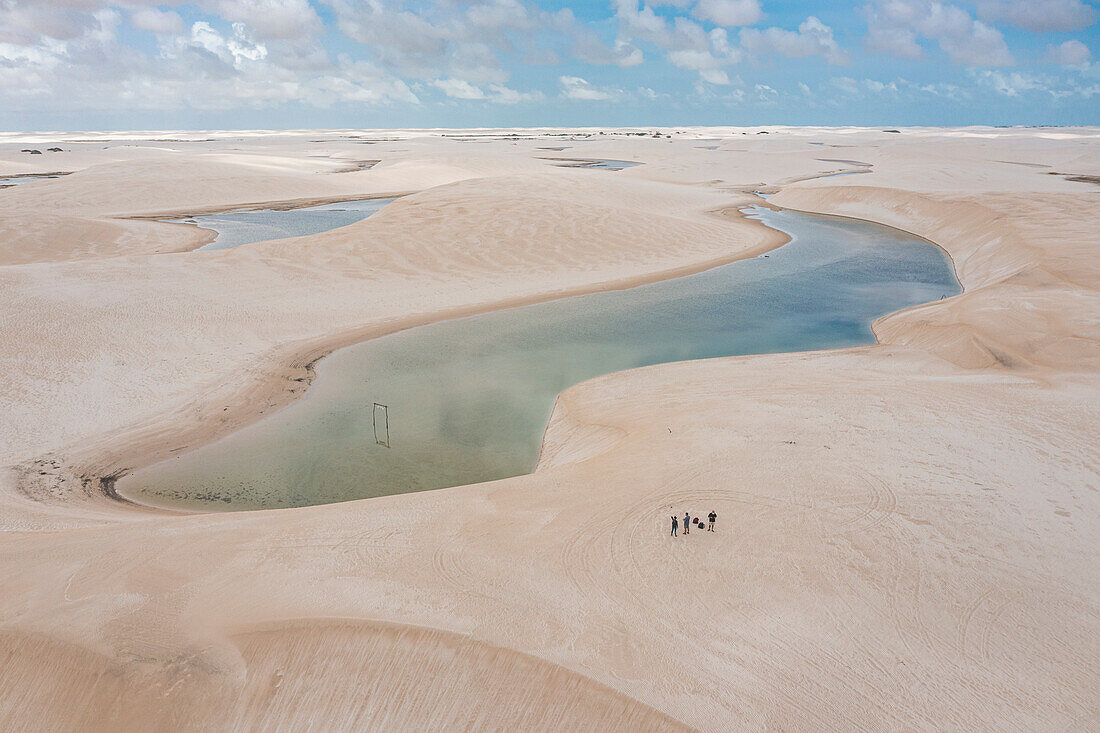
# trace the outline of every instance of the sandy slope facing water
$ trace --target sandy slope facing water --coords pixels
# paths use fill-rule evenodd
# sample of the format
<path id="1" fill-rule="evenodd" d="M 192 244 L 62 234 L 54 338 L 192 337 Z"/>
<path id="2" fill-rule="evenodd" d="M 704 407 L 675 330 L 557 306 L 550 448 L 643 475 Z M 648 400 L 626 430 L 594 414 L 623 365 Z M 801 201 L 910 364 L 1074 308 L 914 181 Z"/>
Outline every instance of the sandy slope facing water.
<path id="1" fill-rule="evenodd" d="M 0 228 L 19 233 L 36 212 L 51 214 L 0 266 L 0 428 L 4 431 L 0 552 L 0 717 L 16 729 L 267 727 L 667 728 L 1094 729 L 1098 718 L 1098 413 L 1097 187 L 1053 174 L 1100 174 L 1095 130 L 773 130 L 765 137 L 730 130 L 682 131 L 671 139 L 511 140 L 474 143 L 405 131 L 368 144 L 347 134 L 222 137 L 165 153 L 163 141 L 74 151 L 75 175 L 0 191 Z M 575 386 L 559 398 L 536 473 L 489 484 L 287 511 L 173 516 L 120 505 L 102 495 L 99 478 L 214 438 L 301 393 L 309 362 L 338 344 L 446 315 L 636 282 L 744 255 L 779 243 L 759 227 L 713 211 L 739 203 L 746 189 L 780 190 L 775 204 L 884 222 L 935 240 L 953 256 L 965 294 L 885 318 L 875 326 L 883 345 L 843 351 L 685 362 L 614 374 Z M 136 236 L 121 217 L 330 196 L 415 191 L 366 221 L 321 235 L 208 253 L 154 254 L 192 245 L 178 227 L 140 222 L 153 237 Z M 562 155 L 645 161 L 625 171 L 565 170 L 536 159 L 546 144 L 586 146 Z M 719 533 L 667 538 L 669 513 L 718 511 Z M 849 166 L 822 158 L 872 163 L 870 174 L 806 181 Z M 123 190 L 101 184 L 141 174 L 146 184 Z M 367 149 L 373 169 L 339 173 Z M 18 160 L 16 140 L 0 147 L 0 160 Z"/>

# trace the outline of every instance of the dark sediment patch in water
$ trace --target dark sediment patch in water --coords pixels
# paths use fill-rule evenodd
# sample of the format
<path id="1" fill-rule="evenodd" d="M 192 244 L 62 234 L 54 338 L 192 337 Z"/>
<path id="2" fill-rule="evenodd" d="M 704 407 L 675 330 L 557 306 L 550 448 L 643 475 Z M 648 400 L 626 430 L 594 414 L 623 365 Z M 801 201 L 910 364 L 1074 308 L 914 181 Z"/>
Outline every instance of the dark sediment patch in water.
<path id="1" fill-rule="evenodd" d="M 830 162 L 870 167 L 873 164 L 857 160 L 845 159 L 818 158 L 816 160 L 824 162 Z"/>
<path id="2" fill-rule="evenodd" d="M 369 160 L 362 160 L 350 161 L 344 166 L 330 173 L 338 173 L 355 172 L 372 169 L 372 168 L 382 161 L 379 159 L 373 159 Z"/>
<path id="3" fill-rule="evenodd" d="M 854 175 L 858 175 L 870 173 L 872 171 L 868 169 L 866 170 L 842 171 L 840 172 L 820 175 L 811 177 L 804 180 L 814 180 Z"/>
<path id="4" fill-rule="evenodd" d="M 910 235 L 877 224 L 756 207 L 750 215 L 792 236 L 790 243 L 767 254 L 693 275 L 614 292 L 598 293 L 421 326 L 339 350 L 316 364 L 316 380 L 301 400 L 217 442 L 149 467 L 116 482 L 119 494 L 144 503 L 198 510 L 253 509 L 316 504 L 461 485 L 522 474 L 534 469 L 546 424 L 558 393 L 581 381 L 614 371 L 690 359 L 848 347 L 875 343 L 870 323 L 885 314 L 960 292 L 951 263 L 942 249 Z"/>
<path id="5" fill-rule="evenodd" d="M 555 158 L 548 157 L 538 158 L 540 159 L 554 162 L 557 167 L 582 168 L 612 170 L 620 170 L 631 167 L 642 165 L 642 162 L 610 159 Z"/>
<path id="6" fill-rule="evenodd" d="M 0 176 L 0 188 L 5 188 L 28 183 L 45 180 L 54 179 L 71 174 L 71 171 L 55 171 L 55 172 L 20 174 L 12 174 L 5 176 Z"/>
<path id="7" fill-rule="evenodd" d="M 1100 185 L 1100 176 L 1080 174 L 1071 174 L 1055 172 L 1048 172 L 1047 175 L 1052 175 L 1061 176 L 1068 181 L 1075 182 L 1090 183 L 1096 185 Z"/>

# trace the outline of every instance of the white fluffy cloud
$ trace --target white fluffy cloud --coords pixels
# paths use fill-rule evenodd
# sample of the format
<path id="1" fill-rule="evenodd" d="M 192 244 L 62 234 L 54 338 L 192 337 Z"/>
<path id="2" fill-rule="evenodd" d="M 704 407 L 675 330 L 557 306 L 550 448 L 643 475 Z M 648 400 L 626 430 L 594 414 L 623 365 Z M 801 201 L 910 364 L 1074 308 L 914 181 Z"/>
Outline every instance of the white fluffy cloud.
<path id="1" fill-rule="evenodd" d="M 954 63 L 971 66 L 997 67 L 1011 65 L 1014 61 L 1001 32 L 974 18 L 960 7 L 935 0 L 876 0 L 863 8 L 869 28 L 864 44 L 869 51 L 913 59 L 923 58 L 923 51 L 919 38 L 933 39 Z"/>
<path id="2" fill-rule="evenodd" d="M 1036 32 L 1077 30 L 1089 26 L 1097 20 L 1097 12 L 1080 0 L 978 0 L 977 5 L 978 18 L 991 23 L 1001 23 L 1014 25 Z"/>
<path id="3" fill-rule="evenodd" d="M 90 13 L 83 13 L 64 7 L 52 7 L 47 3 L 18 3 L 10 1 L 0 3 L 0 43 L 8 43 L 22 45 L 32 44 L 43 38 L 65 41 L 79 37 L 93 28 L 94 20 Z"/>
<path id="4" fill-rule="evenodd" d="M 969 68 L 966 74 L 976 85 L 965 87 L 947 83 L 919 84 L 900 77 L 888 82 L 871 79 L 858 80 L 846 76 L 829 79 L 830 90 L 851 98 L 866 99 L 885 95 L 892 98 L 920 101 L 930 95 L 953 101 L 972 100 L 992 92 L 1000 96 L 1017 99 L 1036 98 L 1057 101 L 1072 98 L 1090 98 L 1100 95 L 1100 84 L 1091 83 L 1084 70 L 1080 75 L 1066 74 L 1045 74 L 1011 70 Z"/>
<path id="5" fill-rule="evenodd" d="M 869 78 L 857 79 L 849 77 L 833 77 L 828 82 L 828 97 L 835 97 L 836 93 L 855 99 L 871 99 L 885 97 L 891 99 L 925 100 L 929 95 L 958 101 L 970 97 L 969 92 L 955 85 L 947 84 L 918 84 L 901 77 L 888 81 L 883 81 Z M 813 93 L 804 85 L 800 85 L 805 95 L 812 97 Z"/>
<path id="6" fill-rule="evenodd" d="M 850 96 L 878 95 L 884 95 L 896 96 L 899 91 L 899 84 L 905 84 L 904 80 L 897 80 L 886 82 L 867 78 L 859 80 L 848 77 L 835 77 L 829 81 L 836 89 Z"/>
<path id="7" fill-rule="evenodd" d="M 1058 100 L 1062 100 L 1075 97 L 1089 99 L 1100 95 L 1100 84 L 1094 83 L 1083 77 L 1058 76 L 1017 71 L 1007 72 L 999 70 L 979 69 L 971 69 L 970 76 L 981 84 L 986 85 L 997 93 L 1006 97 L 1016 98 L 1039 94 Z"/>
<path id="8" fill-rule="evenodd" d="M 512 72 L 528 66 L 557 66 L 544 91 L 570 101 L 684 99 L 763 104 L 792 99 L 798 80 L 778 84 L 768 70 L 779 58 L 814 59 L 796 66 L 802 70 L 819 62 L 846 64 L 852 60 L 841 44 L 851 26 L 838 24 L 841 34 L 812 15 L 795 27 L 768 27 L 762 0 L 609 0 L 615 16 L 608 23 L 579 21 L 569 9 L 545 10 L 537 0 L 0 0 L 0 112 L 78 110 L 272 107 L 276 105 L 407 104 L 445 100 L 473 104 L 516 104 L 545 98 L 536 90 L 518 88 Z M 1040 74 L 1021 68 L 1006 72 L 995 69 L 1016 63 L 998 25 L 1043 32 L 1085 29 L 1098 20 L 1094 0 L 861 0 L 868 50 L 918 60 L 937 45 L 954 64 L 972 67 L 919 86 L 901 79 L 876 81 L 856 72 L 823 85 L 821 92 L 918 99 L 931 95 L 952 100 L 993 95 L 1020 98 L 1048 93 L 1052 99 L 1095 97 L 1100 66 L 1091 62 L 1091 36 L 1072 41 L 1061 37 L 1047 47 Z M 695 81 L 669 95 L 666 64 L 688 72 Z M 584 64 L 615 67 L 600 74 L 596 85 Z M 753 62 L 748 85 L 735 72 L 746 60 Z M 658 91 L 637 85 L 650 77 Z"/>
<path id="9" fill-rule="evenodd" d="M 457 99 L 472 100 L 477 100 L 484 99 L 486 95 L 481 89 L 464 80 L 458 79 L 440 79 L 432 81 L 432 85 L 444 92 L 446 96 Z"/>
<path id="10" fill-rule="evenodd" d="M 490 84 L 488 88 L 489 92 L 488 99 L 493 102 L 503 104 L 514 104 L 522 102 L 538 101 L 544 98 L 543 94 L 536 90 L 527 92 L 523 92 L 498 84 Z"/>
<path id="11" fill-rule="evenodd" d="M 752 25 L 763 19 L 763 13 L 758 0 L 700 0 L 692 10 L 693 16 L 701 20 L 708 21 L 720 26 L 728 27 Z"/>
<path id="12" fill-rule="evenodd" d="M 644 57 L 640 49 L 632 43 L 622 40 L 618 40 L 611 46 L 604 43 L 593 30 L 580 26 L 574 36 L 572 44 L 572 55 L 587 63 L 599 65 L 613 65 L 621 67 L 629 67 L 638 65 L 644 61 Z"/>
<path id="13" fill-rule="evenodd" d="M 779 98 L 779 93 L 775 89 L 768 85 L 764 84 L 756 84 L 754 87 L 754 92 L 758 101 L 767 104 L 775 102 Z"/>
<path id="14" fill-rule="evenodd" d="M 325 107 L 351 102 L 382 104 L 394 101 L 417 105 L 421 101 L 404 82 L 391 76 L 371 63 L 363 61 L 354 61 L 342 56 L 337 64 L 320 74 L 309 79 L 309 83 L 298 85 L 292 78 L 275 88 L 276 94 L 283 91 L 293 94 L 292 98 L 301 99 L 312 106 Z"/>
<path id="15" fill-rule="evenodd" d="M 742 29 L 739 34 L 741 45 L 745 51 L 755 56 L 762 56 L 776 54 L 791 58 L 802 58 L 812 56 L 823 56 L 830 64 L 847 64 L 851 58 L 834 39 L 832 29 L 824 24 L 817 17 L 811 16 L 794 31 L 772 27 L 762 30 L 751 28 Z"/>
<path id="16" fill-rule="evenodd" d="M 322 27 L 321 20 L 307 0 L 218 0 L 216 7 L 217 13 L 226 20 L 244 23 L 256 37 L 264 40 L 275 39 L 298 39 L 318 34 Z"/>
<path id="17" fill-rule="evenodd" d="M 1091 52 L 1085 44 L 1077 40 L 1068 40 L 1056 46 L 1052 45 L 1048 47 L 1047 60 L 1052 63 L 1062 65 L 1081 65 L 1091 61 Z"/>
<path id="18" fill-rule="evenodd" d="M 587 101 L 604 101 L 622 97 L 623 93 L 620 89 L 600 88 L 593 85 L 583 78 L 574 76 L 560 76 L 558 81 L 561 91 L 561 96 L 568 99 Z"/>
<path id="19" fill-rule="evenodd" d="M 517 56 L 541 60 L 555 60 L 554 48 L 575 55 L 588 63 L 627 66 L 642 63 L 641 51 L 624 40 L 609 46 L 594 32 L 577 21 L 569 9 L 547 12 L 534 3 L 517 0 L 494 0 L 409 2 L 405 0 L 327 0 L 334 12 L 339 30 L 364 46 L 373 59 L 403 76 L 425 79 L 441 77 L 460 78 L 477 84 L 492 83 L 503 84 L 509 77 L 508 66 Z"/>
<path id="20" fill-rule="evenodd" d="M 130 23 L 136 28 L 159 34 L 168 34 L 179 33 L 183 30 L 184 24 L 182 19 L 177 13 L 169 11 L 162 11 L 155 8 L 139 8 L 132 11 L 129 16 Z"/>
<path id="21" fill-rule="evenodd" d="M 267 48 L 262 44 L 256 43 L 251 37 L 246 26 L 242 23 L 232 23 L 232 35 L 225 37 L 206 22 L 196 22 L 192 25 L 189 39 L 177 39 L 173 47 L 163 47 L 163 52 L 168 56 L 186 52 L 190 48 L 202 49 L 239 69 L 248 62 L 264 59 L 267 55 Z"/>
<path id="22" fill-rule="evenodd" d="M 432 86 L 440 90 L 449 98 L 460 100 L 484 100 L 504 104 L 511 104 L 538 99 L 541 95 L 534 93 L 524 93 L 500 84 L 490 84 L 484 89 L 461 79 L 438 79 L 430 82 Z"/>
<path id="23" fill-rule="evenodd" d="M 280 39 L 279 24 L 262 26 L 272 39 L 258 40 L 249 22 L 213 18 L 184 25 L 177 13 L 143 6 L 138 0 L 131 0 L 125 17 L 133 27 L 157 33 L 157 51 L 149 54 L 123 43 L 118 34 L 124 15 L 111 9 L 95 9 L 92 0 L 79 0 L 79 5 L 93 10 L 68 12 L 60 0 L 43 0 L 30 9 L 11 0 L 0 0 L 0 25 L 6 40 L 0 40 L 0 108 L 13 112 L 121 109 L 131 110 L 195 108 L 230 109 L 264 107 L 290 102 L 321 106 L 351 102 L 383 103 L 393 101 L 415 104 L 419 101 L 405 82 L 376 65 L 343 58 L 334 60 L 313 41 Z M 236 11 L 260 8 L 256 3 L 238 3 Z"/>
<path id="24" fill-rule="evenodd" d="M 993 88 L 996 92 L 1005 96 L 1014 97 L 1029 91 L 1046 91 L 1054 81 L 1049 77 L 1044 77 L 1016 72 L 1005 72 L 994 70 L 977 70 L 972 74 L 975 78 L 984 82 Z"/>
<path id="25" fill-rule="evenodd" d="M 563 52 L 589 63 L 628 67 L 643 62 L 640 49 L 624 41 L 608 44 L 565 10 L 547 13 L 528 0 L 416 1 L 324 0 L 336 21 L 332 26 L 360 44 L 347 51 L 359 59 L 334 58 L 321 40 L 326 28 L 310 0 L 100 0 L 0 0 L 0 44 L 12 47 L 0 52 L 0 107 L 8 110 L 59 109 L 92 103 L 99 107 L 250 106 L 295 102 L 323 105 L 347 102 L 420 102 L 410 85 L 421 79 L 431 91 L 453 99 L 472 99 L 511 104 L 538 99 L 539 92 L 516 90 L 506 83 L 515 64 L 558 63 Z M 122 22 L 157 35 L 157 50 L 150 54 L 123 43 L 113 31 Z M 109 3 L 123 6 L 123 13 L 100 9 Z M 203 13 L 193 22 L 183 20 L 197 11 Z"/>
<path id="26" fill-rule="evenodd" d="M 669 61 L 680 68 L 697 71 L 704 82 L 717 85 L 728 85 L 730 81 L 727 72 L 722 68 L 724 64 L 722 60 L 705 51 L 686 49 L 678 51 L 673 51 L 668 54 Z"/>
<path id="27" fill-rule="evenodd" d="M 718 26 L 709 30 L 703 25 L 683 16 L 669 18 L 655 12 L 650 5 L 634 0 L 613 0 L 619 25 L 619 39 L 649 43 L 663 50 L 666 60 L 676 67 L 695 71 L 704 83 L 722 86 L 731 84 L 727 68 L 742 61 L 746 54 L 757 57 L 779 55 L 790 58 L 821 56 L 832 64 L 846 64 L 851 58 L 834 38 L 832 29 L 813 16 L 809 17 L 795 31 L 775 27 L 762 29 L 742 27 L 739 32 L 739 45 L 731 44 L 725 26 L 743 26 L 759 21 L 763 16 L 759 3 L 754 0 L 700 0 L 691 10 L 695 18 Z M 691 1 L 662 3 L 686 7 Z"/>
<path id="28" fill-rule="evenodd" d="M 723 68 L 740 61 L 741 51 L 730 47 L 726 31 L 722 28 L 715 28 L 708 32 L 702 25 L 683 16 L 678 16 L 670 20 L 658 15 L 648 6 L 639 6 L 637 0 L 615 0 L 621 42 L 641 41 L 652 44 L 663 51 L 667 61 L 677 67 L 694 71 L 707 83 L 724 85 L 729 83 L 728 75 Z"/>

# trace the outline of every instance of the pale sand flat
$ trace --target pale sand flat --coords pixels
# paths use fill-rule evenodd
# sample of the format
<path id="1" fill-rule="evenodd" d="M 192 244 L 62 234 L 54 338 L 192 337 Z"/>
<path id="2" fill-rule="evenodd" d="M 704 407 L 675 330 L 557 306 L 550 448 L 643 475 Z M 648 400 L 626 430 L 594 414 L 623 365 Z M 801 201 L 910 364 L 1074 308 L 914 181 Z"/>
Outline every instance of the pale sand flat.
<path id="1" fill-rule="evenodd" d="M 1100 600 L 1099 411 L 1100 188 L 1052 174 L 1100 174 L 1096 129 L 881 131 L 775 128 L 766 136 L 687 128 L 672 141 L 604 136 L 569 154 L 645 162 L 620 172 L 568 170 L 535 159 L 549 138 L 468 143 L 410 131 L 368 134 L 396 139 L 366 145 L 327 131 L 265 137 L 211 132 L 212 142 L 81 149 L 75 175 L 0 191 L 0 231 L 34 230 L 0 244 L 0 432 L 0 524 L 0 718 L 16 729 L 344 728 L 675 729 L 1094 729 L 1100 717 Z M 102 495 L 98 478 L 215 438 L 302 393 L 308 362 L 344 343 L 441 317 L 667 277 L 769 249 L 783 238 L 728 213 L 754 189 L 779 190 L 772 204 L 879 221 L 934 240 L 952 254 L 965 294 L 884 318 L 874 326 L 883 345 L 838 351 L 687 362 L 605 375 L 559 396 L 536 473 L 493 483 L 326 506 L 258 513 L 175 515 L 122 505 Z M 121 217 L 414 190 L 376 215 L 338 231 L 208 253 L 153 254 L 197 247 L 194 230 Z M 718 533 L 673 540 L 666 536 L 669 509 L 719 512 Z M 871 162 L 870 174 L 818 179 L 847 167 L 820 157 Z M 383 160 L 369 171 L 334 173 L 355 158 Z M 14 158 L 15 139 L 0 142 L 0 162 Z M 714 152 L 693 147 L 706 137 L 724 137 Z"/>

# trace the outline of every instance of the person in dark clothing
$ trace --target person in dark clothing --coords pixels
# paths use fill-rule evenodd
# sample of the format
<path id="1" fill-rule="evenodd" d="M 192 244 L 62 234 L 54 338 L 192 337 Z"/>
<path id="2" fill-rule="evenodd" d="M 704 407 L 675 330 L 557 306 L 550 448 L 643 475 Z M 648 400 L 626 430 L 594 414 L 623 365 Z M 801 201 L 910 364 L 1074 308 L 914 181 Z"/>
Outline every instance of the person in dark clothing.
<path id="1" fill-rule="evenodd" d="M 684 524 L 684 531 L 685 535 L 690 534 L 691 519 L 689 514 L 685 513 L 683 522 Z"/>
<path id="2" fill-rule="evenodd" d="M 676 516 L 671 517 L 672 522 L 671 531 L 671 536 L 677 536 L 678 524 L 678 520 Z"/>
<path id="3" fill-rule="evenodd" d="M 708 516 L 708 527 L 707 531 L 713 532 L 717 516 L 716 512 L 712 510 Z"/>

